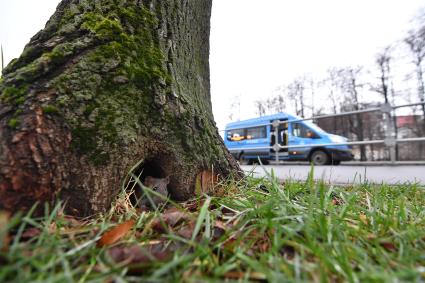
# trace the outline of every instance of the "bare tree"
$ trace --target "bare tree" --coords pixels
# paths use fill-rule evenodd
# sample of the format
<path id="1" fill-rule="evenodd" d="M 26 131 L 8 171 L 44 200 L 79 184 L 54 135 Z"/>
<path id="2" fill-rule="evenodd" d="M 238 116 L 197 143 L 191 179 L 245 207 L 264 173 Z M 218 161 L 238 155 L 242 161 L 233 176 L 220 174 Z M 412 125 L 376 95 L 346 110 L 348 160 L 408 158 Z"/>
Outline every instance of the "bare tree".
<path id="1" fill-rule="evenodd" d="M 305 116 L 305 82 L 304 78 L 298 78 L 294 80 L 288 86 L 287 91 L 288 89 L 288 98 L 294 103 L 296 115 L 298 115 L 304 118 Z"/>
<path id="2" fill-rule="evenodd" d="M 372 86 L 372 90 L 383 95 L 385 103 L 389 103 L 390 81 L 390 64 L 392 59 L 391 54 L 391 48 L 392 47 L 388 46 L 380 53 L 377 54 L 376 59 L 375 61 L 380 73 L 379 79 L 380 83 L 376 86 Z"/>
<path id="3" fill-rule="evenodd" d="M 319 83 L 321 84 L 319 85 L 326 87 L 328 93 L 327 97 L 331 103 L 331 107 L 332 111 L 333 114 L 337 114 L 341 103 L 341 96 L 339 95 L 341 87 L 340 88 L 341 82 L 341 80 L 339 74 L 339 70 L 336 68 L 329 68 L 327 71 L 327 77 Z M 336 133 L 338 126 L 337 119 L 338 118 L 334 117 L 332 118 L 333 124 L 333 132 Z"/>
<path id="4" fill-rule="evenodd" d="M 241 101 L 240 97 L 242 96 L 238 95 L 234 97 L 233 98 L 231 104 L 230 102 L 229 110 L 229 114 L 228 116 L 231 121 L 237 116 L 237 120 L 239 121 L 240 119 Z"/>
<path id="5" fill-rule="evenodd" d="M 425 88 L 423 72 L 424 72 L 423 68 L 423 64 L 425 57 L 425 19 L 419 28 L 411 30 L 408 34 L 404 41 L 407 45 L 412 56 L 412 61 L 415 66 L 415 69 L 417 80 L 418 97 L 423 103 L 425 100 Z M 422 105 L 422 110 L 424 118 L 425 116 L 425 105 Z"/>
<path id="6" fill-rule="evenodd" d="M 261 117 L 262 116 L 264 116 L 266 112 L 265 103 L 263 100 L 257 100 L 254 102 L 255 108 L 256 106 L 256 111 L 257 115 Z"/>
<path id="7" fill-rule="evenodd" d="M 376 61 L 375 61 L 379 71 L 379 84 L 371 87 L 371 90 L 381 94 L 384 98 L 385 103 L 389 103 L 389 97 L 392 93 L 392 99 L 394 104 L 395 95 L 391 78 L 391 63 L 393 58 L 391 54 L 392 50 L 391 46 L 387 46 L 382 52 L 378 53 L 376 57 Z M 389 116 L 384 118 L 392 120 L 393 128 L 395 132 L 395 136 L 397 137 L 397 126 L 396 115 L 389 114 Z M 398 159 L 398 145 L 396 145 L 395 150 L 396 159 Z"/>
<path id="8" fill-rule="evenodd" d="M 338 70 L 339 82 L 339 86 L 345 95 L 344 100 L 344 105 L 342 108 L 346 111 L 352 110 L 357 111 L 361 109 L 360 99 L 359 95 L 359 91 L 363 86 L 363 84 L 359 82 L 360 78 L 359 78 L 362 73 L 362 67 L 349 67 Z M 358 140 L 364 140 L 364 131 L 363 122 L 362 118 L 360 114 L 357 114 L 349 117 L 350 131 L 355 134 Z M 361 144 L 360 149 L 360 159 L 363 161 L 367 160 L 365 146 Z"/>
<path id="9" fill-rule="evenodd" d="M 311 108 L 312 116 L 314 116 L 315 110 L 315 87 L 316 85 L 313 77 L 311 76 L 309 76 L 308 80 L 310 88 L 311 100 Z"/>
<path id="10" fill-rule="evenodd" d="M 286 105 L 284 96 L 281 94 L 280 94 L 275 97 L 275 105 L 274 103 L 275 111 L 278 112 L 283 112 L 285 109 Z"/>
<path id="11" fill-rule="evenodd" d="M 274 114 L 275 110 L 275 103 L 276 101 L 274 97 L 270 97 L 268 98 L 264 101 L 265 103 L 265 109 L 267 114 Z"/>
<path id="12" fill-rule="evenodd" d="M 281 112 L 285 111 L 286 107 L 286 102 L 288 98 L 288 93 L 287 86 L 285 85 L 281 85 L 274 90 L 273 95 L 274 108 L 274 112 Z"/>

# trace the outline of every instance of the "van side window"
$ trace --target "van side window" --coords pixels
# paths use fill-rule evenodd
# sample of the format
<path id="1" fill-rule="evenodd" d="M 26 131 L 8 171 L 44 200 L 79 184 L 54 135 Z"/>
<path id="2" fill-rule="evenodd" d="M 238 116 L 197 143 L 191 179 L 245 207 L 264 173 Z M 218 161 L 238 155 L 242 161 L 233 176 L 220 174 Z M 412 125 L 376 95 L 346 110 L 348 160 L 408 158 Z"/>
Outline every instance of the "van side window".
<path id="1" fill-rule="evenodd" d="M 296 137 L 305 138 L 317 138 L 317 135 L 310 129 L 302 124 L 298 123 L 294 123 L 292 126 L 292 135 Z"/>
<path id="2" fill-rule="evenodd" d="M 227 133 L 227 140 L 232 141 L 240 141 L 245 139 L 245 133 L 244 135 L 245 129 L 235 129 L 233 130 L 228 130 Z"/>
<path id="3" fill-rule="evenodd" d="M 256 139 L 265 138 L 267 137 L 267 133 L 265 125 L 260 127 L 250 128 L 247 129 L 247 139 Z"/>

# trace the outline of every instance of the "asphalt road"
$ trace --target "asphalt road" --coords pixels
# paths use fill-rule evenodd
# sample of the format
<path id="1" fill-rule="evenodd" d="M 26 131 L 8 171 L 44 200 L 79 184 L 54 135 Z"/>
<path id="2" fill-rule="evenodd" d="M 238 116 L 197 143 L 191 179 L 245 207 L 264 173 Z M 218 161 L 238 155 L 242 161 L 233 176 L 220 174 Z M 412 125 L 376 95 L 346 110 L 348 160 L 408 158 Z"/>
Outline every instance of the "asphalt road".
<path id="1" fill-rule="evenodd" d="M 335 184 L 341 184 L 362 183 L 366 181 L 370 183 L 402 184 L 407 183 L 417 183 L 425 186 L 425 165 L 408 165 L 404 164 L 394 165 L 386 165 L 382 164 L 378 166 L 374 165 L 357 165 L 331 166 L 314 166 L 314 179 L 319 180 L 323 180 L 328 183 Z M 265 170 L 270 173 L 272 169 L 279 179 L 284 180 L 290 178 L 297 180 L 306 180 L 311 166 L 296 164 L 286 164 L 284 165 L 268 165 L 262 167 L 257 165 L 249 166 L 242 166 L 242 169 L 247 172 L 254 172 L 254 176 L 266 176 Z"/>

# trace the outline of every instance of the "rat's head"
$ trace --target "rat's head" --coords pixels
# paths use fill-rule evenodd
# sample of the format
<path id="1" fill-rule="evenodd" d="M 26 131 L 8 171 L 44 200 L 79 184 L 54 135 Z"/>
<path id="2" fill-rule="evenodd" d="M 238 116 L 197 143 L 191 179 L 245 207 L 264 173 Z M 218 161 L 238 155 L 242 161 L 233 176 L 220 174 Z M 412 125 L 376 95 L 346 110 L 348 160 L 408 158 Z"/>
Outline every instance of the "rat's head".
<path id="1" fill-rule="evenodd" d="M 157 178 L 150 176 L 146 176 L 145 180 L 144 181 L 144 185 L 148 187 L 153 189 L 157 188 L 166 188 L 169 183 L 170 183 L 170 179 L 169 176 L 168 176 L 164 178 Z"/>

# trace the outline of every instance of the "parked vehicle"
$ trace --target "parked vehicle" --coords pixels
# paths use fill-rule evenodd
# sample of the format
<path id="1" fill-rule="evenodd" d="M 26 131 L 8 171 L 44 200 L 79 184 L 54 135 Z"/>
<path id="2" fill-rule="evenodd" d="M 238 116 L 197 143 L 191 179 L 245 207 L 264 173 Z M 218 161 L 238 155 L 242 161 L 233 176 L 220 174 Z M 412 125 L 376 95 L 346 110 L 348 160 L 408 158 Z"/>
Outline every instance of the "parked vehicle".
<path id="1" fill-rule="evenodd" d="M 345 137 L 331 134 L 326 132 L 313 123 L 306 121 L 291 122 L 279 124 L 277 131 L 278 145 L 290 147 L 278 150 L 278 159 L 288 161 L 310 161 L 317 165 L 326 165 L 331 164 L 338 165 L 342 161 L 353 160 L 353 155 L 350 147 L 346 145 L 337 145 L 348 141 Z M 275 144 L 275 129 L 272 123 L 277 120 L 282 121 L 295 121 L 300 119 L 299 117 L 290 115 L 286 113 L 278 113 L 278 114 L 230 123 L 226 125 L 224 140 L 225 144 L 233 156 L 243 164 L 255 163 L 259 158 L 263 164 L 267 164 L 271 160 L 276 160 L 276 151 L 272 148 Z M 289 146 L 306 145 L 305 147 L 291 147 Z M 336 144 L 332 145 L 321 146 L 330 143 Z"/>

